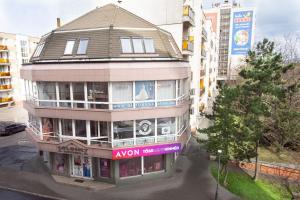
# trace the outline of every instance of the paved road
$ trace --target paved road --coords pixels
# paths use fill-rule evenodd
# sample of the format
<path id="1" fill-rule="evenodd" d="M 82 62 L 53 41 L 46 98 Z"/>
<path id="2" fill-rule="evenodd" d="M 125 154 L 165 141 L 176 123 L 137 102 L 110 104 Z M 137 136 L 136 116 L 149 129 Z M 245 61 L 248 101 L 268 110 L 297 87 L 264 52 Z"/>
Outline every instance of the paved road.
<path id="1" fill-rule="evenodd" d="M 39 197 L 23 193 L 16 192 L 12 191 L 4 190 L 0 189 L 0 199 L 7 200 L 51 200 L 51 199 Z"/>

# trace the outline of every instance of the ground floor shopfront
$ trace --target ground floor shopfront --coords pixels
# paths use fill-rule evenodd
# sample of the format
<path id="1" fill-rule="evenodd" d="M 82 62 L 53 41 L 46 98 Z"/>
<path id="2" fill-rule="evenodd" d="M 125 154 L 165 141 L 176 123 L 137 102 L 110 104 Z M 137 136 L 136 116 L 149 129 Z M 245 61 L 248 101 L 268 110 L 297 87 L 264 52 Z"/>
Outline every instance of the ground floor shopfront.
<path id="1" fill-rule="evenodd" d="M 105 158 L 101 158 L 91 157 L 80 154 L 66 154 L 50 152 L 44 152 L 44 159 L 48 161 L 48 166 L 54 175 L 58 175 L 70 177 L 75 177 L 79 179 L 89 179 L 91 180 L 105 182 L 118 184 L 119 183 L 124 183 L 138 181 L 156 177 L 169 176 L 172 174 L 174 163 L 176 159 L 177 153 L 164 154 L 160 155 L 146 156 L 136 157 L 125 159 L 114 160 Z"/>

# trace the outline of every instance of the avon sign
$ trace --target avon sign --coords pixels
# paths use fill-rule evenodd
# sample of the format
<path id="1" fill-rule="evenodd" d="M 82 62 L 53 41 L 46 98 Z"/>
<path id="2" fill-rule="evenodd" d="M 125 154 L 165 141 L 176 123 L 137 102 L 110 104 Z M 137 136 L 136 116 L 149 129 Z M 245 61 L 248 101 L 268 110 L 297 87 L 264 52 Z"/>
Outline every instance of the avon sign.
<path id="1" fill-rule="evenodd" d="M 178 152 L 181 150 L 181 143 L 177 143 L 173 144 L 167 144 L 151 146 L 140 147 L 132 148 L 117 149 L 112 151 L 112 159 L 115 160 L 129 158 L 145 156 L 159 155 L 163 154 L 167 154 L 171 153 Z"/>

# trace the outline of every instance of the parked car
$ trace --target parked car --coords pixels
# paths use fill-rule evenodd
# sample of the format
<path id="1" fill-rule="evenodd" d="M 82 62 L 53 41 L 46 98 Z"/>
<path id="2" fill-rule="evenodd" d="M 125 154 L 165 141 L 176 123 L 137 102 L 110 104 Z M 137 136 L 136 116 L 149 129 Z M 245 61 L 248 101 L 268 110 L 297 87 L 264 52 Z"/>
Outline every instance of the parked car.
<path id="1" fill-rule="evenodd" d="M 26 126 L 25 124 L 12 122 L 7 121 L 5 121 L 0 122 L 0 136 L 2 136 L 14 134 L 25 130 Z"/>

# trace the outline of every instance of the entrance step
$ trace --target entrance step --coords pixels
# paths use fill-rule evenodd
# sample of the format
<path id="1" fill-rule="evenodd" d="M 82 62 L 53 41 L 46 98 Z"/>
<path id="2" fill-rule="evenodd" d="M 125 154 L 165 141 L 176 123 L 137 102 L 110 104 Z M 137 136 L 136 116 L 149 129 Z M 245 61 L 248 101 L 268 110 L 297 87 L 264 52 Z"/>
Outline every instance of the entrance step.
<path id="1" fill-rule="evenodd" d="M 77 178 L 60 176 L 56 175 L 52 175 L 52 176 L 56 182 L 64 184 L 76 186 L 83 187 L 88 189 L 97 191 L 99 190 L 103 190 L 115 187 L 115 185 L 107 183 L 95 181 L 87 179 L 81 179 Z"/>

